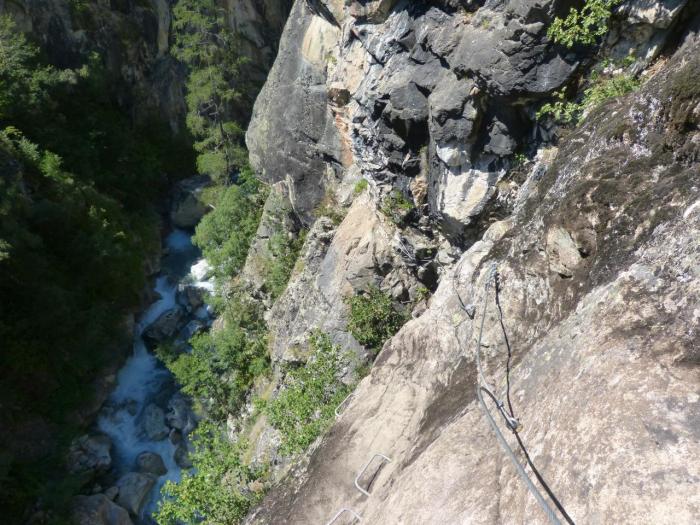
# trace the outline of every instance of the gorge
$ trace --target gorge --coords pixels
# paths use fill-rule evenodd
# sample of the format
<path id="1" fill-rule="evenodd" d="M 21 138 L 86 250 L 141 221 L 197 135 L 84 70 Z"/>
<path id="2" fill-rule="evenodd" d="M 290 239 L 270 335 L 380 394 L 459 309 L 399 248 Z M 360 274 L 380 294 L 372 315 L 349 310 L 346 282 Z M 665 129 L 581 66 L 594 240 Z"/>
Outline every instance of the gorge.
<path id="1" fill-rule="evenodd" d="M 0 269 L 2 358 L 0 492 L 8 523 L 106 525 L 379 523 L 394 524 L 618 523 L 693 524 L 700 513 L 700 7 L 693 0 L 213 0 L 76 2 L 0 1 L 0 86 L 8 95 L 0 100 Z M 22 34 L 38 49 L 33 56 L 16 37 Z"/>

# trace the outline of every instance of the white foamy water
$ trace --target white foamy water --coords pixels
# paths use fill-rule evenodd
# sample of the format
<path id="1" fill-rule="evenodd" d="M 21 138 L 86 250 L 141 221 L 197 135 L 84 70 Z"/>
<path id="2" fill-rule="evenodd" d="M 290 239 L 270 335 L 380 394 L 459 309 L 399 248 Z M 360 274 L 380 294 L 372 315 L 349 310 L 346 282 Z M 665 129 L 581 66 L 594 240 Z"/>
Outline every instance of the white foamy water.
<path id="1" fill-rule="evenodd" d="M 99 416 L 97 425 L 100 430 L 110 436 L 113 442 L 113 464 L 118 476 L 137 470 L 136 461 L 137 456 L 146 451 L 156 453 L 162 458 L 168 473 L 159 477 L 144 508 L 141 518 L 147 521 L 157 508 L 160 497 L 160 490 L 167 480 L 178 481 L 181 476 L 181 469 L 174 460 L 175 447 L 168 438 L 157 441 L 150 440 L 144 432 L 142 421 L 144 409 L 160 396 L 159 406 L 163 406 L 163 395 L 174 394 L 172 376 L 154 355 L 149 352 L 141 336 L 144 330 L 162 314 L 176 307 L 177 284 L 169 277 L 162 275 L 156 278 L 155 289 L 159 297 L 142 315 L 137 324 L 132 355 L 118 373 L 117 385 Z M 181 230 L 176 230 L 166 238 L 166 246 L 175 267 L 182 262 L 182 257 L 192 256 L 191 260 L 197 255 L 188 234 Z M 194 279 L 195 285 L 213 291 L 213 282 L 206 279 L 211 270 L 205 259 L 199 259 L 188 268 L 190 279 Z M 210 309 L 202 306 L 195 315 L 199 318 L 208 319 Z"/>

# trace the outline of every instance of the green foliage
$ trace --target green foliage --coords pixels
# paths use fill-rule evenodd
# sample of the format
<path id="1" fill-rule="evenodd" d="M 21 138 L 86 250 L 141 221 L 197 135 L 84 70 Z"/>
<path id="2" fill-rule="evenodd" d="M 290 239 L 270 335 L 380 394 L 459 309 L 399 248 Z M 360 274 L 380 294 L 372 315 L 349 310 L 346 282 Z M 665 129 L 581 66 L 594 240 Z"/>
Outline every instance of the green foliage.
<path id="1" fill-rule="evenodd" d="M 279 430 L 282 436 L 281 453 L 287 454 L 300 452 L 304 450 L 333 423 L 335 407 L 349 394 L 350 388 L 337 379 L 346 362 L 340 346 L 332 344 L 328 335 L 316 331 L 309 340 L 312 354 L 305 366 L 289 370 L 285 379 L 283 388 L 277 398 L 264 404 L 264 410 L 273 426 Z"/>
<path id="2" fill-rule="evenodd" d="M 367 180 L 363 178 L 358 181 L 355 185 L 353 191 L 354 195 L 357 196 L 363 193 L 368 187 L 368 182 Z"/>
<path id="3" fill-rule="evenodd" d="M 260 499 L 261 495 L 245 490 L 249 483 L 261 477 L 265 473 L 253 469 L 245 465 L 242 459 L 246 447 L 245 443 L 232 443 L 225 438 L 223 430 L 207 422 L 202 422 L 193 434 L 194 451 L 191 457 L 194 469 L 184 473 L 180 482 L 176 483 L 168 481 L 162 489 L 164 498 L 160 503 L 155 518 L 159 525 L 199 524 L 220 525 L 229 525 L 242 522 L 250 507 Z"/>
<path id="4" fill-rule="evenodd" d="M 43 64 L 37 48 L 28 42 L 7 17 L 0 17 L 0 228 L 0 399 L 4 400 L 0 420 L 4 439 L 13 439 L 13 429 L 22 427 L 26 421 L 42 420 L 61 429 L 69 429 L 77 408 L 91 402 L 93 379 L 129 340 L 122 322 L 126 313 L 139 304 L 145 282 L 143 256 L 159 249 L 158 218 L 152 206 L 167 182 L 164 172 L 174 177 L 191 170 L 187 157 L 176 153 L 182 149 L 164 123 L 154 120 L 136 126 L 117 102 L 123 86 L 107 75 L 98 56 L 90 57 L 79 71 L 60 71 Z M 57 457 L 47 455 L 37 460 L 43 467 L 39 476 L 32 465 L 10 459 L 0 490 L 0 500 L 10 521 L 47 488 L 47 472 L 59 472 Z M 54 485 L 51 493 L 64 494 Z M 64 443 L 56 434 L 53 442 Z"/>
<path id="5" fill-rule="evenodd" d="M 260 304 L 246 296 L 243 291 L 234 291 L 225 303 L 225 310 L 221 312 L 222 328 L 194 336 L 191 340 L 192 351 L 175 356 L 166 349 L 161 350 L 158 355 L 175 376 L 183 391 L 192 397 L 208 415 L 212 420 L 224 420 L 229 413 L 233 413 L 241 407 L 245 397 L 255 378 L 266 373 L 269 369 L 269 354 L 267 346 L 267 330 Z"/>
<path id="6" fill-rule="evenodd" d="M 175 39 L 171 52 L 189 68 L 186 100 L 188 108 L 187 125 L 196 140 L 195 148 L 198 153 L 197 166 L 199 172 L 225 183 L 236 168 L 242 167 L 247 157 L 243 145 L 244 128 L 232 118 L 237 108 L 244 102 L 250 103 L 250 87 L 243 67 L 248 61 L 240 55 L 238 38 L 227 28 L 224 11 L 212 0 L 179 0 L 173 9 L 173 31 Z"/>
<path id="7" fill-rule="evenodd" d="M 350 314 L 348 324 L 348 329 L 358 342 L 364 346 L 375 351 L 379 351 L 387 339 L 394 335 L 407 320 L 407 315 L 397 310 L 394 306 L 391 297 L 380 290 L 376 286 L 372 286 L 365 292 L 349 298 Z"/>
<path id="8" fill-rule="evenodd" d="M 263 268 L 263 273 L 266 287 L 273 299 L 279 297 L 284 291 L 290 278 L 296 262 L 306 237 L 306 231 L 302 230 L 296 236 L 291 236 L 284 232 L 276 232 L 271 235 L 268 241 L 268 248 L 272 256 L 264 261 Z"/>
<path id="9" fill-rule="evenodd" d="M 566 18 L 556 18 L 549 28 L 547 33 L 549 38 L 570 48 L 577 44 L 591 45 L 597 42 L 599 38 L 605 35 L 608 30 L 608 22 L 610 18 L 612 8 L 623 0 L 588 0 L 580 10 L 572 8 Z"/>
<path id="10" fill-rule="evenodd" d="M 248 166 L 241 170 L 237 183 L 226 187 L 221 187 L 219 191 L 211 194 L 218 196 L 213 204 L 214 210 L 206 215 L 197 226 L 193 240 L 220 277 L 231 277 L 237 274 L 243 266 L 253 237 L 258 227 L 267 191 L 256 179 Z"/>
<path id="11" fill-rule="evenodd" d="M 555 93 L 556 101 L 542 106 L 537 113 L 537 118 L 540 119 L 546 116 L 551 116 L 555 121 L 565 124 L 574 124 L 578 123 L 585 110 L 595 107 L 608 100 L 636 91 L 642 83 L 631 75 L 622 74 L 611 76 L 603 76 L 595 73 L 591 78 L 589 87 L 585 89 L 581 102 L 566 101 L 564 91 Z"/>
<path id="12" fill-rule="evenodd" d="M 381 209 L 382 213 L 391 219 L 396 224 L 400 224 L 404 221 L 406 216 L 414 209 L 413 203 L 407 199 L 401 191 L 395 189 L 388 195 L 384 198 Z"/>

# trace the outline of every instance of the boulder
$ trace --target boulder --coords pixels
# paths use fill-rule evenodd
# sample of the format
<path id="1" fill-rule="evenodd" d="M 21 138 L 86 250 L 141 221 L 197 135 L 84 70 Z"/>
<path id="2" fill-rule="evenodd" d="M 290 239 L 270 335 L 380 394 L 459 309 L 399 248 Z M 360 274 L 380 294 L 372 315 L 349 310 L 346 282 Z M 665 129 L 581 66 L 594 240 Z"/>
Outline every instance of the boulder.
<path id="1" fill-rule="evenodd" d="M 176 299 L 177 303 L 187 310 L 187 312 L 192 312 L 204 304 L 204 299 L 205 291 L 203 288 L 189 284 L 179 284 Z"/>
<path id="2" fill-rule="evenodd" d="M 122 507 L 116 504 L 103 494 L 98 494 L 90 496 L 78 496 L 73 499 L 72 514 L 73 522 L 77 525 L 133 525 L 128 512 Z"/>
<path id="3" fill-rule="evenodd" d="M 67 458 L 67 463 L 69 471 L 77 474 L 81 473 L 90 475 L 90 477 L 100 473 L 106 472 L 110 468 L 112 460 L 110 452 L 112 444 L 111 438 L 104 434 L 97 434 L 93 435 L 85 435 L 78 438 L 73 441 L 70 446 Z"/>
<path id="4" fill-rule="evenodd" d="M 117 483 L 119 490 L 116 501 L 120 506 L 126 509 L 133 515 L 138 516 L 141 512 L 149 494 L 155 483 L 156 477 L 150 474 L 132 472 L 123 476 Z"/>
<path id="5" fill-rule="evenodd" d="M 147 451 L 141 453 L 136 459 L 139 472 L 160 476 L 167 473 L 167 469 L 161 456 L 153 452 Z"/>
<path id="6" fill-rule="evenodd" d="M 167 311 L 162 314 L 142 332 L 142 337 L 149 348 L 153 348 L 164 341 L 171 339 L 176 336 L 179 330 L 184 326 L 186 321 L 184 313 L 182 309 L 178 307 Z"/>
<path id="7" fill-rule="evenodd" d="M 163 409 L 152 403 L 147 405 L 142 415 L 142 427 L 144 432 L 148 438 L 153 441 L 158 441 L 166 438 L 169 434 L 169 430 L 165 423 L 165 415 Z"/>
<path id="8" fill-rule="evenodd" d="M 185 397 L 179 394 L 174 395 L 168 403 L 167 422 L 170 427 L 186 434 L 194 427 L 194 423 L 189 403 Z"/>
<path id="9" fill-rule="evenodd" d="M 170 214 L 170 218 L 173 225 L 179 228 L 194 228 L 208 210 L 208 206 L 201 199 L 203 189 L 211 183 L 208 177 L 198 176 L 182 180 L 176 187 L 171 206 Z"/>

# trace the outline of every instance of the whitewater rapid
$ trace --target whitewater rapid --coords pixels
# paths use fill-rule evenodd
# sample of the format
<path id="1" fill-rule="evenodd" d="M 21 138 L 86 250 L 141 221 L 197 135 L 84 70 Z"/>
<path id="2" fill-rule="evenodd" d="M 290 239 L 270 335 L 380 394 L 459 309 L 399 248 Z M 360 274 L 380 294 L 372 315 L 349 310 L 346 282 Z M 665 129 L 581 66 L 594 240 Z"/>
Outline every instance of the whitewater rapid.
<path id="1" fill-rule="evenodd" d="M 154 452 L 162 458 L 168 472 L 158 478 L 139 517 L 146 523 L 152 523 L 151 515 L 157 509 L 161 488 L 168 480 L 177 481 L 181 478 L 182 470 L 174 458 L 177 446 L 167 437 L 158 441 L 149 440 L 143 429 L 143 413 L 146 406 L 158 399 L 169 398 L 178 392 L 172 375 L 147 348 L 142 337 L 143 331 L 162 314 L 177 307 L 176 296 L 179 282 L 186 282 L 213 292 L 213 282 L 208 280 L 209 266 L 192 244 L 188 232 L 176 229 L 165 239 L 166 255 L 163 259 L 163 269 L 156 280 L 154 288 L 158 298 L 142 315 L 136 325 L 133 347 L 133 353 L 118 373 L 117 385 L 98 417 L 98 428 L 112 439 L 113 444 L 112 455 L 115 474 L 120 477 L 129 472 L 137 471 L 136 460 L 142 452 Z M 198 309 L 195 316 L 205 321 L 209 318 L 210 311 L 208 305 Z"/>

